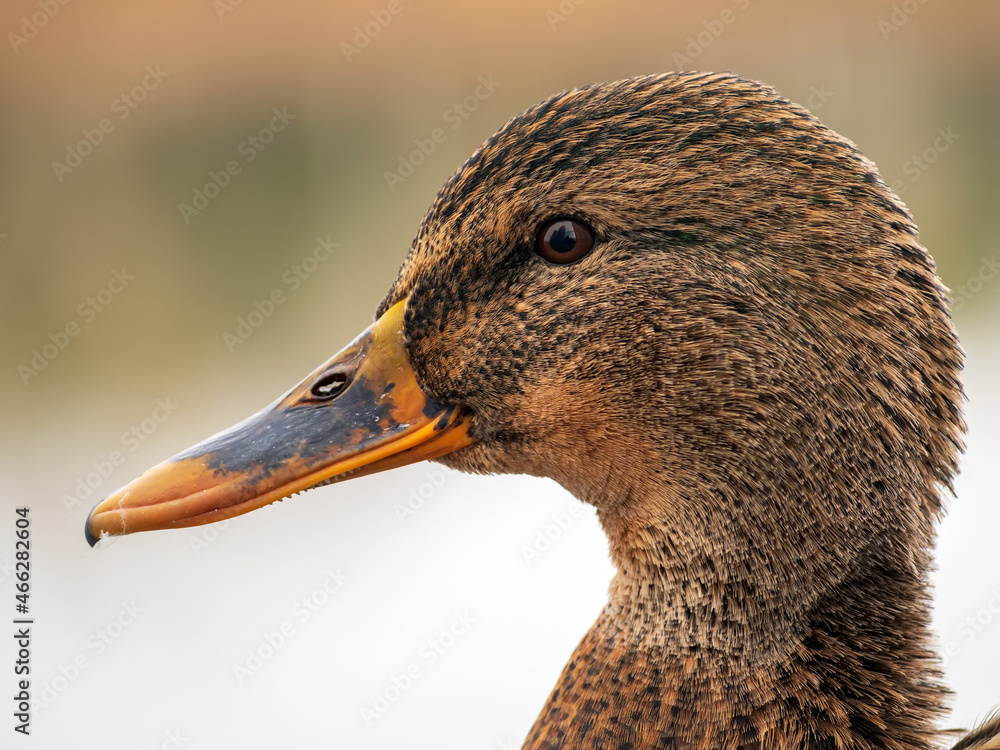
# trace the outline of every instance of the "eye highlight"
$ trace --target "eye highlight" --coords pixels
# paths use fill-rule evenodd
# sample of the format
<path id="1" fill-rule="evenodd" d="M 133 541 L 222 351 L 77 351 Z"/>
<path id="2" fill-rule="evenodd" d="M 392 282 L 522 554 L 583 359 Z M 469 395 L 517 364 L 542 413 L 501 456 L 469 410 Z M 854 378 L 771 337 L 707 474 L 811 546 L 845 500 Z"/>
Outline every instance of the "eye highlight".
<path id="1" fill-rule="evenodd" d="M 567 264 L 575 262 L 583 258 L 594 248 L 594 236 L 592 230 L 581 222 L 568 218 L 558 218 L 545 222 L 540 229 L 536 239 L 536 252 L 544 259 L 555 264 Z"/>

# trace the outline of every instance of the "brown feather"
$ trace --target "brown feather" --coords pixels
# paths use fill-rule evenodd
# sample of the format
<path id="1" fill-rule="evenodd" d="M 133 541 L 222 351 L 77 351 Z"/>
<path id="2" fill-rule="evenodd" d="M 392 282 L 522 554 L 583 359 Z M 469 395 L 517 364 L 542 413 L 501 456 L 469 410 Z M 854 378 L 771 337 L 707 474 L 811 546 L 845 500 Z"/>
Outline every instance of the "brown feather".
<path id="1" fill-rule="evenodd" d="M 952 750 L 1000 750 L 1000 712 L 994 714 L 975 729 L 962 738 L 957 744 L 953 746 Z"/>
<path id="2" fill-rule="evenodd" d="M 443 460 L 464 471 L 548 475 L 597 508 L 617 569 L 607 607 L 572 657 L 527 741 L 525 748 L 931 748 L 945 695 L 929 636 L 927 573 L 934 530 L 962 448 L 962 354 L 949 316 L 947 296 L 906 208 L 856 147 L 769 87 L 728 74 L 667 74 L 587 87 L 554 96 L 513 119 L 481 147 L 442 189 L 423 221 L 405 264 L 378 312 L 407 296 L 406 335 L 411 362 L 423 387 L 437 399 L 469 407 L 477 444 Z M 591 254 L 572 266 L 550 266 L 533 253 L 535 234 L 547 218 L 569 216 L 592 226 L 598 243 Z M 974 738 L 962 750 L 994 747 Z"/>

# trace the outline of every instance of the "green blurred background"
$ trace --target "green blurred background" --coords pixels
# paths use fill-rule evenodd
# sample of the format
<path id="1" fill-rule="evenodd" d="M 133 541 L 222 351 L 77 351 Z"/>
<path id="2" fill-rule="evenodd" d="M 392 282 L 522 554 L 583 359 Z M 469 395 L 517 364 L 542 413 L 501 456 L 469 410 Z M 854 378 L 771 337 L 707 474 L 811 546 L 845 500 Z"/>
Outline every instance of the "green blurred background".
<path id="1" fill-rule="evenodd" d="M 0 540 L 12 508 L 28 502 L 36 516 L 39 606 L 51 611 L 49 645 L 39 647 L 43 678 L 53 676 L 104 617 L 102 595 L 118 601 L 117 585 L 153 597 L 166 555 L 207 589 L 259 582 L 221 576 L 188 554 L 188 539 L 121 541 L 95 563 L 81 536 L 88 505 L 147 466 L 265 405 L 368 324 L 438 186 L 504 121 L 548 94 L 581 84 L 673 69 L 729 70 L 770 83 L 859 145 L 911 208 L 943 279 L 961 298 L 955 317 L 970 350 L 970 377 L 982 383 L 981 414 L 999 415 L 991 386 L 1000 372 L 995 354 L 1000 238 L 1000 4 L 991 0 L 811 3 L 753 0 L 658 2 L 344 2 L 197 0 L 150 3 L 6 0 L 0 14 L 0 282 L 2 457 Z M 519 589 L 535 585 L 540 609 L 554 586 L 572 602 L 575 590 L 558 567 L 503 579 L 512 591 L 501 642 L 491 645 L 512 661 L 547 629 L 545 667 L 521 684 L 515 671 L 498 676 L 499 693 L 480 704 L 485 719 L 506 705 L 503 727 L 460 727 L 436 746 L 490 747 L 526 731 L 562 663 L 601 605 L 608 572 L 600 535 L 590 517 L 577 557 L 566 557 L 562 569 L 601 558 L 576 620 L 523 613 Z M 292 519 L 314 527 L 316 549 L 338 541 L 321 535 L 326 522 L 341 528 L 359 512 L 328 499 L 378 495 L 383 515 L 358 521 L 383 563 L 398 561 L 399 547 L 378 547 L 383 522 L 398 528 L 391 499 L 422 478 L 420 472 L 298 502 L 304 515 L 273 513 L 228 535 L 252 540 L 217 557 L 224 571 L 261 556 L 292 561 L 310 554 Z M 958 581 L 973 579 L 964 595 L 939 594 L 953 613 L 939 625 L 945 642 L 1000 584 L 994 558 L 974 556 L 986 541 L 970 535 L 990 525 L 981 514 L 947 539 Z M 297 737 L 302 746 L 402 747 L 358 722 L 355 704 L 348 729 L 332 719 Z M 477 509 L 476 524 L 533 518 L 511 544 L 510 566 L 521 566 L 517 544 L 546 519 L 505 489 Z M 985 425 L 970 435 L 970 456 L 983 455 L 975 507 L 995 521 L 995 431 Z M 66 699 L 38 720 L 50 738 L 68 738 L 95 706 Z M 463 593 L 496 571 L 466 545 L 432 571 L 442 579 L 422 593 L 424 603 L 438 595 L 458 561 L 478 572 Z M 386 175 L 437 127 L 448 136 L 403 182 L 389 186 Z M 185 220 L 180 208 L 233 159 L 241 169 L 200 213 Z M 287 298 L 242 344 L 225 339 L 276 288 Z M 474 662 L 424 695 L 430 706 L 454 705 L 477 670 Z M 125 461 L 85 502 L 73 493 L 81 480 L 117 448 Z M 80 330 L 35 376 L 22 368 L 72 321 Z M 451 482 L 454 508 L 464 508 L 489 487 L 521 487 L 458 477 Z M 125 656 L 119 670 L 90 671 L 91 688 L 123 678 L 142 691 L 150 673 L 129 670 Z M 294 117 L 248 161 L 247 139 L 269 125 L 275 108 Z M 89 132 L 94 140 L 104 117 L 112 127 L 70 173 L 57 167 Z M 963 652 L 966 671 L 976 671 L 971 649 L 1000 641 L 1000 627 L 990 621 Z M 135 747 L 142 735 L 105 729 L 116 739 L 84 746 Z M 1000 700 L 984 683 L 962 720 Z M 340 245 L 329 260 L 310 265 L 318 236 Z M 159 397 L 179 406 L 162 425 L 148 421 Z M 117 295 L 102 291 L 121 269 L 133 279 Z M 399 609 L 399 627 L 383 638 L 404 638 L 413 610 Z M 313 742 L 332 723 L 346 744 Z M 289 657 L 304 681 L 316 665 Z M 296 570 L 292 564 L 272 583 L 279 592 Z M 201 747 L 222 743 L 204 729 Z M 131 660 L 148 651 L 137 637 Z M 990 645 L 990 657 L 995 675 L 1000 650 Z M 517 687 L 524 704 L 502 698 Z M 190 606 L 182 590 L 171 606 Z M 470 529 L 448 526 L 450 540 Z M 138 428 L 135 447 L 122 434 Z M 123 583 L 122 567 L 140 575 Z"/>

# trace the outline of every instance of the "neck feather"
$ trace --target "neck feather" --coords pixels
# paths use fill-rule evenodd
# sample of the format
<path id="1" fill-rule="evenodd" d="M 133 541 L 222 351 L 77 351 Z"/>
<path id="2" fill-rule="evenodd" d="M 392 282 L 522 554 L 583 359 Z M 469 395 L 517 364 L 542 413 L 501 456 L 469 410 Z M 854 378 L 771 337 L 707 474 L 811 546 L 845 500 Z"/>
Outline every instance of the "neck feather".
<path id="1" fill-rule="evenodd" d="M 743 576 L 724 561 L 703 554 L 686 557 L 660 525 L 632 531 L 629 538 L 643 540 L 639 546 L 625 542 L 613 519 L 603 518 L 618 568 L 607 607 L 577 648 L 524 746 L 526 750 L 609 748 L 757 748 L 918 749 L 937 746 L 935 724 L 942 711 L 943 691 L 935 657 L 928 647 L 927 557 L 893 552 L 892 545 L 883 545 L 845 566 L 846 573 L 809 594 L 796 589 L 775 595 L 787 582 L 777 586 L 763 576 Z"/>

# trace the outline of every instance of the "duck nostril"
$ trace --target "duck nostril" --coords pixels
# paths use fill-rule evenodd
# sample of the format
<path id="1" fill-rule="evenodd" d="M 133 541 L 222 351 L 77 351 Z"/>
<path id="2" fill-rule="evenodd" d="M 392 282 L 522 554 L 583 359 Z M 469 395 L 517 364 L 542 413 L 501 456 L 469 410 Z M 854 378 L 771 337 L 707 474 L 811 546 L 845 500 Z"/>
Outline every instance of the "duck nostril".
<path id="1" fill-rule="evenodd" d="M 346 389 L 349 379 L 346 373 L 339 372 L 333 372 L 324 375 L 316 381 L 310 389 L 310 393 L 313 399 L 318 400 L 331 400 L 337 397 Z"/>

